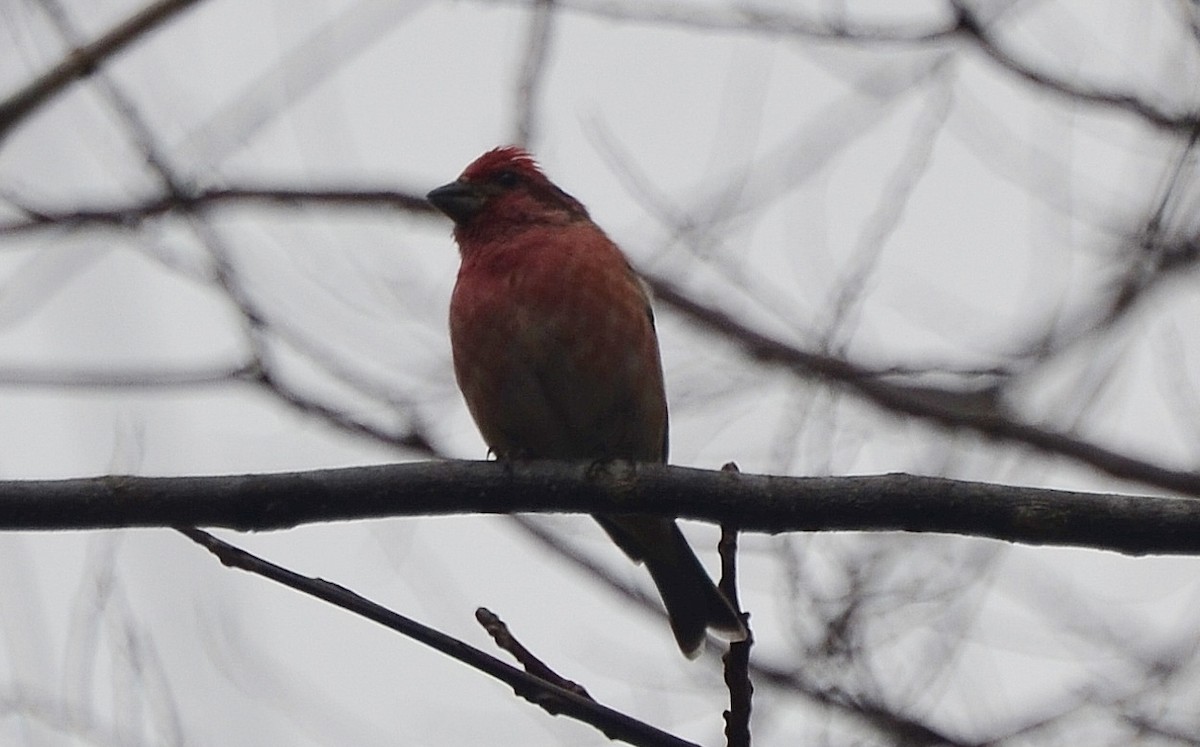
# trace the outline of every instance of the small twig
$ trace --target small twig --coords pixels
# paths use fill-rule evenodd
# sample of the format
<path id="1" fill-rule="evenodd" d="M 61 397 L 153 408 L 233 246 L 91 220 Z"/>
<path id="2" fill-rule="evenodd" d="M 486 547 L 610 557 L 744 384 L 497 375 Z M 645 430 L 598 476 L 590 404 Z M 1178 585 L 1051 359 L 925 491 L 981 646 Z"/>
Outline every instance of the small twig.
<path id="1" fill-rule="evenodd" d="M 509 653 L 521 664 L 525 671 L 532 675 L 589 700 L 595 700 L 582 685 L 560 675 L 533 654 L 514 637 L 508 627 L 499 616 L 484 607 L 479 607 L 475 614 L 476 619 L 501 649 Z"/>
<path id="2" fill-rule="evenodd" d="M 723 712 L 727 747 L 751 747 L 750 719 L 752 710 L 753 683 L 750 678 L 750 653 L 753 643 L 753 634 L 749 624 L 751 615 L 741 610 L 737 586 L 737 565 L 738 531 L 737 526 L 729 521 L 721 524 L 721 538 L 718 546 L 722 569 L 719 588 L 739 614 L 748 634 L 744 641 L 731 643 L 727 652 L 722 657 L 725 683 L 730 695 L 730 709 Z M 740 473 L 740 469 L 731 461 L 722 467 L 722 472 Z"/>
<path id="3" fill-rule="evenodd" d="M 91 43 L 68 52 L 57 65 L 0 103 L 0 141 L 15 126 L 54 96 L 60 93 L 73 81 L 87 75 L 99 65 L 178 13 L 195 4 L 198 0 L 159 0 L 139 10 Z"/>
<path id="4" fill-rule="evenodd" d="M 297 391 L 271 372 L 270 367 L 259 363 L 255 370 L 254 381 L 280 400 L 297 411 L 322 420 L 327 424 L 345 432 L 367 438 L 377 442 L 410 450 L 418 454 L 431 457 L 438 456 L 437 448 L 420 427 L 410 427 L 404 430 L 390 431 L 355 418 L 333 405 L 320 402 Z"/>
<path id="5" fill-rule="evenodd" d="M 135 228 L 142 222 L 172 212 L 189 213 L 212 207 L 247 205 L 266 208 L 295 209 L 317 206 L 348 209 L 369 209 L 392 208 L 413 214 L 433 216 L 436 212 L 423 197 L 409 191 L 348 186 L 343 188 L 331 187 L 304 188 L 271 186 L 254 187 L 243 186 L 205 189 L 188 193 L 159 195 L 138 201 L 66 211 L 56 211 L 23 206 L 24 218 L 0 222 L 0 235 L 13 235 L 42 230 L 93 227 Z"/>
<path id="6" fill-rule="evenodd" d="M 387 627 L 505 683 L 518 695 L 552 713 L 563 715 L 594 726 L 610 738 L 648 747 L 698 747 L 691 743 L 512 666 L 474 647 L 381 606 L 341 586 L 322 579 L 303 576 L 231 545 L 202 530 L 191 527 L 175 527 L 178 531 L 210 551 L 225 565 L 250 572 L 334 605 Z"/>
<path id="7" fill-rule="evenodd" d="M 1024 80 L 1070 99 L 1089 104 L 1125 110 L 1141 118 L 1144 122 L 1167 132 L 1186 133 L 1193 131 L 1200 123 L 1200 116 L 1195 111 L 1180 114 L 1170 113 L 1133 94 L 1100 90 L 1049 74 L 1017 59 L 997 41 L 981 18 L 962 0 L 949 0 L 948 4 L 956 17 L 956 29 L 965 36 L 974 40 L 978 48 L 996 63 Z"/>

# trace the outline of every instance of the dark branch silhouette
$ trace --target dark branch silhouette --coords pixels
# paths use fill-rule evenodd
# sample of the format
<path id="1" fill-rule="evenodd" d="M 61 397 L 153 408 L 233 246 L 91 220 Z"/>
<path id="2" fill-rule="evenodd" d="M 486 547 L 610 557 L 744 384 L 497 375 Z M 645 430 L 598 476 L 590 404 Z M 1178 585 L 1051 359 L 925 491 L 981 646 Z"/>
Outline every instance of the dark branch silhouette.
<path id="1" fill-rule="evenodd" d="M 603 464 L 548 462 L 428 462 L 289 473 L 204 477 L 156 477 L 112 476 L 69 480 L 0 482 L 0 529 L 68 529 L 187 525 L 227 527 L 246 531 L 280 529 L 311 522 L 390 517 L 512 512 L 641 513 L 681 517 L 734 525 L 741 531 L 772 533 L 829 530 L 942 532 L 1025 543 L 1089 547 L 1131 554 L 1200 554 L 1200 501 L 1188 498 L 1098 494 L 1020 487 L 898 474 L 860 477 L 781 477 L 620 462 Z"/>
<path id="2" fill-rule="evenodd" d="M 1047 90 L 1079 102 L 1122 110 L 1132 113 L 1146 123 L 1167 131 L 1189 134 L 1200 127 L 1200 117 L 1197 113 L 1175 114 L 1164 111 L 1134 94 L 1105 91 L 1049 74 L 1017 59 L 996 40 L 983 20 L 961 0 L 947 0 L 958 18 L 957 29 L 975 42 L 975 46 L 1000 66 L 1027 81 Z"/>
<path id="3" fill-rule="evenodd" d="M 194 528 L 178 527 L 177 530 L 218 557 L 224 565 L 253 573 L 344 609 L 404 635 L 507 684 L 519 695 L 552 713 L 564 715 L 594 726 L 610 738 L 645 747 L 697 747 L 691 743 L 597 703 L 592 699 L 511 666 L 472 646 L 381 606 L 341 586 L 322 579 L 306 577 L 265 560 L 220 540 L 208 533 Z"/>
<path id="4" fill-rule="evenodd" d="M 431 216 L 437 213 L 422 196 L 412 192 L 384 189 L 350 188 L 300 188 L 280 186 L 249 187 L 243 186 L 206 189 L 177 195 L 167 194 L 141 201 L 61 211 L 24 206 L 25 218 L 0 223 L 0 236 L 7 234 L 14 235 L 37 231 L 108 227 L 128 229 L 135 228 L 147 220 L 176 212 L 185 214 L 202 208 L 226 205 L 250 205 L 298 208 L 322 206 L 367 209 L 392 208 Z"/>
<path id="5" fill-rule="evenodd" d="M 54 67 L 0 103 L 0 141 L 14 127 L 76 80 L 87 75 L 98 66 L 173 17 L 179 12 L 196 4 L 199 0 L 161 0 L 138 11 L 86 46 L 72 50 Z"/>
<path id="6" fill-rule="evenodd" d="M 843 384 L 851 391 L 887 410 L 929 420 L 944 426 L 966 428 L 988 437 L 1032 446 L 1048 454 L 1064 456 L 1088 465 L 1117 478 L 1135 481 L 1200 498 L 1200 472 L 1169 468 L 1059 432 L 1014 419 L 998 408 L 962 407 L 963 399 L 952 391 L 941 397 L 936 391 L 891 383 L 874 371 L 841 359 L 805 351 L 747 326 L 722 311 L 695 301 L 666 279 L 649 276 L 647 280 L 660 300 L 712 331 L 740 346 L 753 359 L 785 366 L 804 376 L 821 378 Z"/>
<path id="7" fill-rule="evenodd" d="M 532 675 L 589 700 L 594 700 L 585 687 L 560 675 L 535 655 L 519 641 L 500 617 L 485 607 L 481 607 L 476 610 L 475 616 L 478 623 L 483 627 L 499 648 L 507 652 L 520 663 L 524 670 Z"/>
<path id="8" fill-rule="evenodd" d="M 743 622 L 750 633 L 745 640 L 732 643 L 722 657 L 725 685 L 730 694 L 730 708 L 724 712 L 726 747 L 751 747 L 751 718 L 754 688 L 750 674 L 750 655 L 753 644 L 753 636 L 748 613 L 743 612 L 738 595 L 737 568 L 738 532 L 733 526 L 723 525 L 719 546 L 722 570 L 719 584 L 722 592 L 740 614 Z M 727 471 L 736 471 L 732 464 L 726 465 Z"/>

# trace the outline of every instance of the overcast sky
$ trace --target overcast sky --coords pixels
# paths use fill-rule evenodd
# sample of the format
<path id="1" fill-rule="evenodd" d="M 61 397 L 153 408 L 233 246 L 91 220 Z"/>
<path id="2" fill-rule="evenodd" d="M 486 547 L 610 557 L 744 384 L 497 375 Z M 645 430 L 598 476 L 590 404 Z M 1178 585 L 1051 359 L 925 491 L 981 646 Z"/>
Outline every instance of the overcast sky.
<path id="1" fill-rule="evenodd" d="M 0 224 L 39 214 L 129 206 L 176 188 L 390 189 L 423 196 L 488 148 L 524 138 L 555 182 L 582 201 L 637 266 L 790 343 L 876 366 L 929 371 L 912 383 L 972 391 L 1002 381 L 1005 411 L 1173 466 L 1195 465 L 1200 448 L 1195 272 L 1159 284 L 1112 324 L 1105 323 L 1149 216 L 1159 211 L 1164 237 L 1195 235 L 1197 191 L 1186 139 L 1121 107 L 1084 104 L 1030 84 L 948 29 L 949 2 L 630 3 L 564 2 L 547 22 L 522 2 L 199 1 L 0 138 Z M 244 319 L 213 271 L 226 261 L 246 297 L 270 322 L 262 347 L 288 389 L 387 434 L 420 430 L 443 456 L 477 459 L 487 453 L 453 385 L 444 315 L 458 260 L 445 218 L 401 210 L 248 204 L 116 227 L 0 232 L 0 474 L 6 479 L 283 471 L 424 458 L 301 413 L 267 390 L 226 378 L 252 354 Z M 515 700 L 507 689 L 383 629 L 221 565 L 197 547 L 168 530 L 0 535 L 0 742 L 19 744 L 598 744 L 603 735 Z M 863 582 L 865 663 L 813 672 L 825 684 L 874 697 L 965 739 L 990 733 L 1148 660 L 1185 650 L 1200 629 L 1195 562 L 936 537 L 832 535 L 746 538 L 743 585 L 764 662 L 793 663 L 826 632 L 815 609 Z M 353 522 L 252 536 L 223 535 L 301 573 L 321 576 L 486 649 L 473 609 L 489 605 L 539 654 L 607 703 L 691 740 L 718 744 L 723 693 L 717 663 L 682 659 L 662 618 L 636 610 L 498 517 Z M 784 474 L 916 473 L 1051 487 L 1136 491 L 1089 468 L 884 414 L 839 391 L 754 364 L 668 309 L 658 314 L 672 415 L 672 462 Z M 1044 74 L 1100 90 L 1131 91 L 1158 111 L 1196 110 L 1196 11 L 1187 2 L 982 2 L 1004 48 Z M 0 100 L 59 62 L 69 45 L 101 35 L 142 3 L 19 0 L 0 7 Z M 835 745 L 862 726 L 793 695 L 760 690 L 758 743 L 789 744 L 823 734 Z M 621 578 L 649 589 L 648 581 L 581 516 L 544 521 Z M 900 40 L 825 39 L 840 17 Z M 714 528 L 687 526 L 708 567 L 716 566 Z M 133 378 L 143 387 L 60 387 L 59 379 Z M 1079 626 L 1102 612 L 1114 655 Z M 932 652 L 955 661 L 931 674 L 902 674 Z M 873 603 L 895 617 L 873 627 Z"/>

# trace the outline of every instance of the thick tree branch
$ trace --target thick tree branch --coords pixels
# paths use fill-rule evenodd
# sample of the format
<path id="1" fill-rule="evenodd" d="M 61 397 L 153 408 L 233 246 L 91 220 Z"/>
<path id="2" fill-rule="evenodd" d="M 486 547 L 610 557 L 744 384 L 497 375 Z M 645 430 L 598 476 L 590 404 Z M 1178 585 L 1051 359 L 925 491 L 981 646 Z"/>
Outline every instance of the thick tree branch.
<path id="1" fill-rule="evenodd" d="M 112 476 L 69 480 L 0 482 L 0 529 L 87 529 L 115 527 L 196 525 L 251 530 L 281 529 L 312 522 L 405 516 L 520 512 L 611 513 L 633 512 L 683 517 L 733 525 L 744 531 L 772 533 L 821 530 L 914 531 L 969 535 L 1023 543 L 1089 547 L 1134 554 L 1200 554 L 1200 501 L 1188 498 L 1097 494 L 1010 486 L 899 474 L 855 477 L 780 477 L 619 462 L 602 465 L 551 461 L 515 463 L 449 461 L 413 463 L 291 473 L 167 478 Z"/>

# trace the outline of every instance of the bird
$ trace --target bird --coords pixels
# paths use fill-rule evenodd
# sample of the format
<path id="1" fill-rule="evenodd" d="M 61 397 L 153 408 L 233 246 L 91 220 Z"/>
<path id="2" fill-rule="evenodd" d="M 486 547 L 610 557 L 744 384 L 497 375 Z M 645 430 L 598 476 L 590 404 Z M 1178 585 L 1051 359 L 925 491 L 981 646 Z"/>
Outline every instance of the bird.
<path id="1" fill-rule="evenodd" d="M 649 292 L 620 249 L 591 218 L 583 204 L 550 181 L 527 150 L 503 145 L 480 155 L 454 181 L 428 192 L 427 201 L 451 219 L 461 261 L 448 311 L 454 374 L 470 413 L 491 453 L 501 460 L 544 459 L 666 463 L 668 450 L 668 415 L 660 353 Z M 709 629 L 729 641 L 745 640 L 748 632 L 739 614 L 715 585 L 673 519 L 625 514 L 593 516 L 630 559 L 645 565 L 663 601 L 676 642 L 687 658 L 697 658 Z"/>

